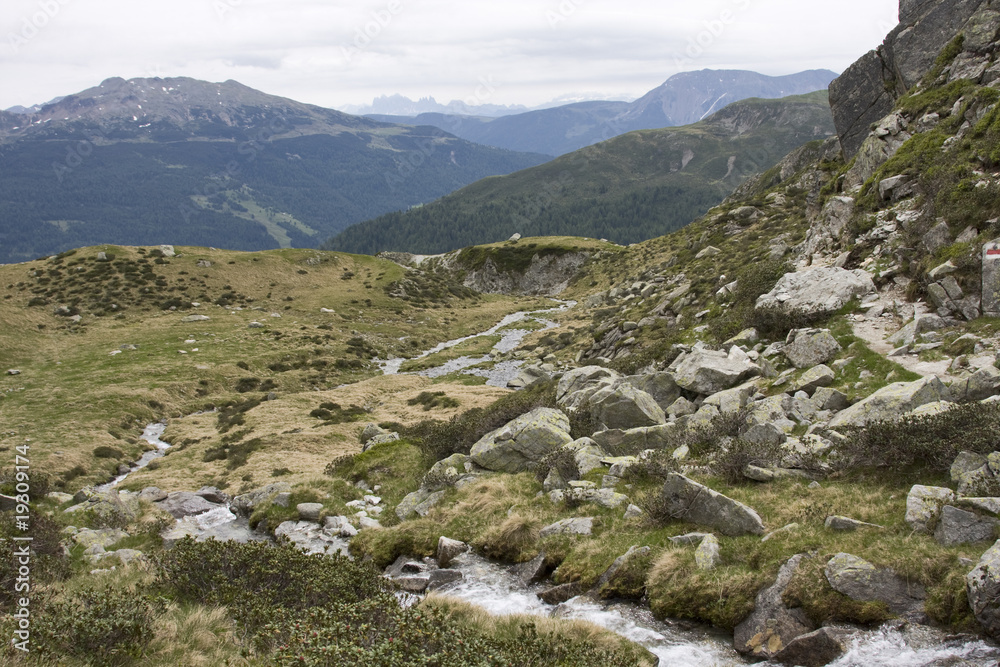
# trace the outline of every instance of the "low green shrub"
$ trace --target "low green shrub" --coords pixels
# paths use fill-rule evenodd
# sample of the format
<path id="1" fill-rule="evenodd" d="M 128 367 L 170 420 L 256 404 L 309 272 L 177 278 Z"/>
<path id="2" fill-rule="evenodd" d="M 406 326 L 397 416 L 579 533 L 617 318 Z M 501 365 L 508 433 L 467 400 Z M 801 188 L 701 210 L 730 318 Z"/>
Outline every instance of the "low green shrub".
<path id="1" fill-rule="evenodd" d="M 440 391 L 438 392 L 423 392 L 416 397 L 407 401 L 409 406 L 423 405 L 424 412 L 437 408 L 445 409 L 459 407 L 460 403 L 456 399 L 446 396 L 446 392 Z"/>
<path id="2" fill-rule="evenodd" d="M 120 590 L 108 587 L 81 590 L 64 599 L 43 603 L 33 626 L 32 640 L 33 648 L 41 658 L 55 662 L 63 656 L 72 656 L 98 666 L 114 666 L 132 664 L 134 660 L 142 657 L 146 647 L 155 634 L 154 621 L 163 608 L 163 601 L 134 590 Z"/>
<path id="3" fill-rule="evenodd" d="M 263 402 L 263 398 L 256 398 L 238 402 L 232 402 L 222 406 L 219 411 L 217 419 L 217 430 L 221 433 L 226 433 L 234 427 L 245 423 L 245 413 L 257 407 Z"/>
<path id="4" fill-rule="evenodd" d="M 61 542 L 64 536 L 61 531 L 62 527 L 46 514 L 36 513 L 31 518 L 30 528 L 32 560 L 31 565 L 32 586 L 65 580 L 73 573 L 70 561 L 63 549 Z M 19 545 L 10 538 L 23 537 L 25 533 L 17 529 L 14 514 L 10 512 L 0 513 L 0 608 L 11 610 L 15 600 L 24 595 L 15 590 L 17 575 L 17 560 L 14 554 Z"/>
<path id="5" fill-rule="evenodd" d="M 730 439 L 725 446 L 720 448 L 716 453 L 712 468 L 715 473 L 724 479 L 727 484 L 732 485 L 750 482 L 743 474 L 748 466 L 767 468 L 774 466 L 780 459 L 782 451 L 781 445 L 769 443 L 759 443 L 751 442 L 741 438 Z"/>
<path id="6" fill-rule="evenodd" d="M 308 555 L 289 544 L 274 545 L 254 542 L 245 544 L 211 541 L 198 543 L 191 539 L 185 539 L 160 556 L 157 586 L 167 593 L 183 601 L 228 606 L 241 626 L 250 631 L 256 631 L 268 623 L 277 609 L 300 610 L 337 604 L 354 604 L 386 592 L 389 584 L 373 568 L 338 555 L 324 557 Z"/>
<path id="7" fill-rule="evenodd" d="M 53 477 L 38 470 L 32 470 L 28 473 L 21 472 L 19 480 L 18 471 L 14 468 L 0 469 L 0 493 L 10 496 L 17 496 L 17 484 L 25 482 L 25 475 L 28 479 L 29 489 L 28 494 L 31 501 L 35 502 L 43 500 L 51 489 Z M 87 474 L 87 470 L 77 465 L 77 468 L 62 474 L 65 480 L 70 481 L 76 477 Z"/>
<path id="8" fill-rule="evenodd" d="M 251 454 L 263 448 L 265 442 L 260 438 L 255 438 L 245 442 L 230 444 L 226 443 L 207 449 L 202 459 L 205 462 L 210 462 L 223 460 L 227 461 L 228 468 L 232 470 L 246 465 Z"/>
<path id="9" fill-rule="evenodd" d="M 768 293 L 791 268 L 787 263 L 781 260 L 768 260 L 750 264 L 737 277 L 737 286 L 730 302 L 723 313 L 710 322 L 710 331 L 720 344 L 748 328 L 758 326 L 758 320 L 755 309 L 757 299 L 762 295 Z"/>
<path id="10" fill-rule="evenodd" d="M 361 420 L 367 415 L 367 411 L 363 408 L 355 405 L 345 408 L 336 403 L 329 402 L 325 402 L 318 408 L 310 412 L 310 417 L 323 420 L 327 424 L 335 424 L 348 423 Z"/>
<path id="11" fill-rule="evenodd" d="M 1000 435 L 997 431 L 997 425 L 1000 421 L 1000 404 L 971 403 L 956 407 L 936 415 L 905 418 L 899 421 L 883 421 L 852 429 L 847 434 L 847 441 L 838 447 L 840 454 L 837 465 L 842 469 L 886 469 L 896 472 L 904 472 L 911 468 L 923 468 L 938 472 L 947 471 L 960 451 L 988 454 L 1000 449 Z"/>

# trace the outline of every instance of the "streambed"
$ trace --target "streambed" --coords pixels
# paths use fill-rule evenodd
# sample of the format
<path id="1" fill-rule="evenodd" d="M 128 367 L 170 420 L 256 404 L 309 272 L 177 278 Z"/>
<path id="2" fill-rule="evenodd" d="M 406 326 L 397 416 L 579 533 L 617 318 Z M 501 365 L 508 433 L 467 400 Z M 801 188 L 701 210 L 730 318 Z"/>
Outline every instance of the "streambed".
<path id="1" fill-rule="evenodd" d="M 375 360 L 385 375 L 399 374 L 404 363 L 425 358 L 453 348 L 477 338 L 498 335 L 502 336 L 489 353 L 481 356 L 462 356 L 435 367 L 418 371 L 411 374 L 432 378 L 440 377 L 463 370 L 466 374 L 485 377 L 489 386 L 506 387 L 507 383 L 517 375 L 524 362 L 520 361 L 507 361 L 491 364 L 499 356 L 517 349 L 527 335 L 535 331 L 545 331 L 558 327 L 558 323 L 543 316 L 564 312 L 575 306 L 576 302 L 560 302 L 558 307 L 534 311 L 521 311 L 508 315 L 493 327 L 485 331 L 442 343 L 409 359 Z M 514 324 L 533 321 L 543 328 L 511 328 Z M 487 368 L 471 368 L 485 364 Z"/>

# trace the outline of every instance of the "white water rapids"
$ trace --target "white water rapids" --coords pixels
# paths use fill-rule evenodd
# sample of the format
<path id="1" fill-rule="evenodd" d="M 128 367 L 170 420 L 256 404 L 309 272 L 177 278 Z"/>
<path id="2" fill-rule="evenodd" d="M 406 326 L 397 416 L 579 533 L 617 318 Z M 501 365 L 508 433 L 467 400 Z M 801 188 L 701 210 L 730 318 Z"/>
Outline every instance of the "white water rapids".
<path id="1" fill-rule="evenodd" d="M 160 439 L 168 425 L 164 422 L 148 424 L 140 437 L 155 448 L 144 453 L 132 466 L 129 472 L 118 476 L 106 484 L 96 487 L 96 491 L 103 492 L 116 487 L 132 473 L 149 465 L 150 462 L 165 455 L 167 450 L 172 446 Z"/>
<path id="2" fill-rule="evenodd" d="M 661 667 L 729 667 L 748 664 L 733 648 L 732 636 L 706 627 L 658 621 L 648 609 L 630 602 L 600 603 L 582 596 L 559 605 L 548 605 L 536 596 L 546 585 L 524 586 L 514 574 L 514 568 L 490 562 L 473 554 L 464 554 L 451 567 L 462 571 L 464 579 L 439 589 L 438 593 L 473 603 L 496 615 L 525 614 L 584 620 L 609 629 L 643 646 L 659 658 Z M 898 629 L 891 624 L 879 629 L 858 632 L 851 641 L 849 650 L 830 667 L 996 667 L 1000 658 L 1000 649 L 983 641 L 962 637 L 950 638 L 939 630 L 915 625 Z"/>

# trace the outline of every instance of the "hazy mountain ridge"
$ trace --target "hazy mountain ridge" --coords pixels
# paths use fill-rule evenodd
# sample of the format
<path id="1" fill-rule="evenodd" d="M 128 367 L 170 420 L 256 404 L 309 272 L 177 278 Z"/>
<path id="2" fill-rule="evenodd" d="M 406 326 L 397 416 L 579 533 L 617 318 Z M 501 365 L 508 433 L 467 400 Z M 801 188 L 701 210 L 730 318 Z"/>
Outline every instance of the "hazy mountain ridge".
<path id="1" fill-rule="evenodd" d="M 687 125 L 698 121 L 734 102 L 751 98 L 773 99 L 824 90 L 837 75 L 830 70 L 811 70 L 785 76 L 773 77 L 743 70 L 703 70 L 674 75 L 660 86 L 633 102 L 597 101 L 576 103 L 490 119 L 486 113 L 467 116 L 440 114 L 420 114 L 410 118 L 404 116 L 374 115 L 377 120 L 400 123 L 414 122 L 433 125 L 471 141 L 513 150 L 562 155 L 630 131 Z"/>

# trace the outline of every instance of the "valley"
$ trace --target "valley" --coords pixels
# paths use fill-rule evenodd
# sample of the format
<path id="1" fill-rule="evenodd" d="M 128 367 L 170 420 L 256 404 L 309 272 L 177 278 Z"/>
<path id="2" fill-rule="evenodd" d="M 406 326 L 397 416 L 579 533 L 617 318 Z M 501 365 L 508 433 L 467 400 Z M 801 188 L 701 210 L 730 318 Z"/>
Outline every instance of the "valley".
<path id="1" fill-rule="evenodd" d="M 1000 200 L 1000 11 L 991 0 L 900 3 L 900 26 L 823 92 L 778 100 L 744 100 L 693 126 L 631 133 L 533 169 L 473 184 L 441 201 L 358 227 L 357 248 L 313 249 L 232 250 L 177 243 L 86 245 L 0 268 L 0 456 L 0 629 L 32 645 L 29 654 L 9 643 L 0 661 L 12 665 L 437 665 L 444 667 L 693 665 L 995 666 L 1000 656 Z M 677 162 L 676 179 L 698 172 L 713 192 L 669 228 L 653 230 L 653 214 L 637 214 L 649 238 L 583 238 L 613 226 L 619 195 L 632 202 L 670 184 L 636 178 Z M 563 207 L 560 225 L 503 227 L 502 221 L 537 204 L 534 220 Z M 30 536 L 30 598 L 17 596 L 19 543 Z M 564 186 L 539 205 L 531 194 L 565 172 Z M 460 240 L 478 215 L 493 239 Z M 139 457 L 155 448 L 164 454 L 137 468 Z"/>

